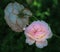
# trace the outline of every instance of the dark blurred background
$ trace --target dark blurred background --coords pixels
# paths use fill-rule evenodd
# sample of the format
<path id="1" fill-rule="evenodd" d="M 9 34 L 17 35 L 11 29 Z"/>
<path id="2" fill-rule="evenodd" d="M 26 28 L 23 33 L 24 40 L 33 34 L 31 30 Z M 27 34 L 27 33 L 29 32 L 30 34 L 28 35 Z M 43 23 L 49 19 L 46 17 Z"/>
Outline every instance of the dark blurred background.
<path id="1" fill-rule="evenodd" d="M 0 52 L 60 52 L 60 0 L 0 0 Z M 38 48 L 34 45 L 29 46 L 29 45 L 25 43 L 25 38 L 26 40 L 24 33 L 24 32 L 17 33 L 17 32 L 12 31 L 10 27 L 9 27 L 4 19 L 4 10 L 7 5 L 11 2 L 15 2 L 15 1 L 23 5 L 31 11 L 35 17 L 39 20 L 43 20 L 47 22 L 50 26 L 53 33 L 53 37 L 52 38 L 48 40 L 48 46 L 43 48 L 42 49 Z M 30 18 L 30 23 L 35 20 L 37 20 L 33 17 Z"/>

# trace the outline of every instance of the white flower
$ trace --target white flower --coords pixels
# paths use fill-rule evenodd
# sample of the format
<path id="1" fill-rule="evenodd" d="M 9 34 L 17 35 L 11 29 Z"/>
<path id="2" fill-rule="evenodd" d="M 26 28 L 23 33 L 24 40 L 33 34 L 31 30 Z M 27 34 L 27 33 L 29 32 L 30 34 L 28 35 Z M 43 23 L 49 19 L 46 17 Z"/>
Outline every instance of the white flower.
<path id="1" fill-rule="evenodd" d="M 29 21 L 29 17 L 33 15 L 32 14 L 29 10 L 24 8 L 24 6 L 16 2 L 12 3 L 9 3 L 5 9 L 4 11 L 5 13 L 5 17 L 4 17 L 6 21 L 9 26 L 9 28 L 10 26 L 12 30 L 16 32 L 21 32 L 26 25 L 28 25 Z"/>

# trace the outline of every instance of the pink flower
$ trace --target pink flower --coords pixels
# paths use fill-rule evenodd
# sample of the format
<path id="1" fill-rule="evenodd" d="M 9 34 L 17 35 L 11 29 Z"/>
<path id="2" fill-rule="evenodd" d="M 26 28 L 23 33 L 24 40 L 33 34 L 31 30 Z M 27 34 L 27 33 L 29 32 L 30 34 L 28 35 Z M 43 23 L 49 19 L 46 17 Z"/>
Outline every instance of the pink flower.
<path id="1" fill-rule="evenodd" d="M 27 42 L 29 45 L 33 45 L 31 44 L 36 43 L 36 45 L 38 48 L 42 48 L 48 45 L 47 40 L 47 39 L 52 37 L 52 33 L 50 28 L 46 22 L 42 21 L 38 21 L 40 20 L 36 21 L 35 21 L 27 27 L 25 29 L 26 40 L 26 44 Z"/>

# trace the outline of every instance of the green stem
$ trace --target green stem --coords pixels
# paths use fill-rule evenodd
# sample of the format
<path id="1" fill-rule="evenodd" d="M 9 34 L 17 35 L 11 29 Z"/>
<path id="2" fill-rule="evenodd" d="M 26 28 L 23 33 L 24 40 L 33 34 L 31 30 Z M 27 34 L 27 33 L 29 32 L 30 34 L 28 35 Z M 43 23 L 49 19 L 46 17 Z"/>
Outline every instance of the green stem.
<path id="1" fill-rule="evenodd" d="M 60 39 L 60 37 L 58 35 L 54 34 L 55 37 Z"/>
<path id="2" fill-rule="evenodd" d="M 33 16 L 35 20 L 38 20 L 33 14 L 32 18 Z"/>

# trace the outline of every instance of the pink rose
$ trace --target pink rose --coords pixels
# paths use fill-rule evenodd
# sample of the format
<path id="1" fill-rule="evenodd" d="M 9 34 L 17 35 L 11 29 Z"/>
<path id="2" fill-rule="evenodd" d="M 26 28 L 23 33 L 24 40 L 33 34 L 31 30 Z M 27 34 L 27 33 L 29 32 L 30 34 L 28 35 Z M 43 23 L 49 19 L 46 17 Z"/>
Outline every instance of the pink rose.
<path id="1" fill-rule="evenodd" d="M 38 48 L 42 48 L 48 45 L 47 40 L 47 39 L 52 37 L 52 33 L 50 28 L 46 22 L 42 21 L 38 21 L 40 20 L 36 21 L 35 21 L 27 27 L 25 29 L 26 40 L 26 44 L 27 42 L 29 45 L 33 45 L 31 44 L 36 43 L 36 45 Z"/>

